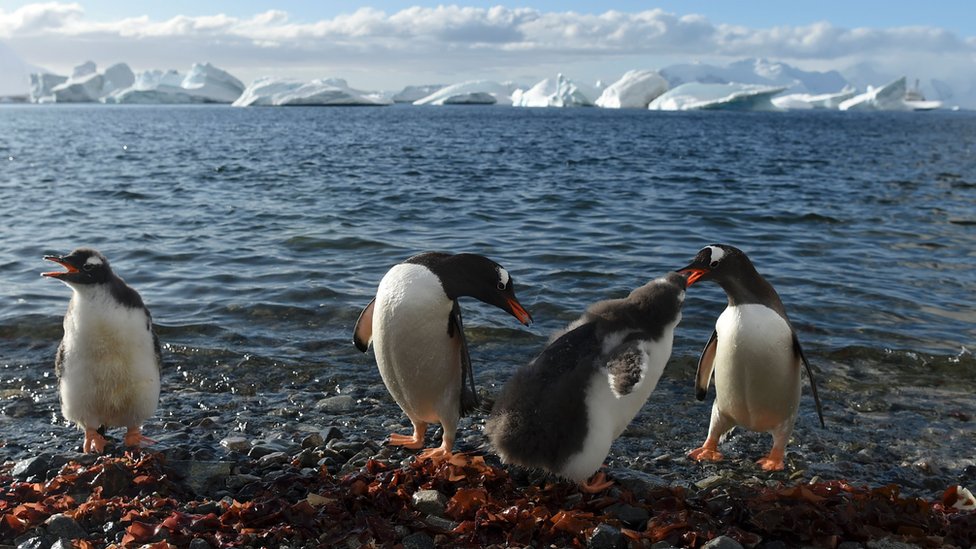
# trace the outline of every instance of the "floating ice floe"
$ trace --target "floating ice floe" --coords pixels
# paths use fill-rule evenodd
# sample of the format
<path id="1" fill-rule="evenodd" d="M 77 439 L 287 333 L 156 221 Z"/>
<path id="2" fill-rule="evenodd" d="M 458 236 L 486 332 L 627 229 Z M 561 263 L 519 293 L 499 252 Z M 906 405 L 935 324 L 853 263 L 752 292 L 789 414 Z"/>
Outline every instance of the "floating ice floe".
<path id="1" fill-rule="evenodd" d="M 442 84 L 435 84 L 431 85 L 412 85 L 404 87 L 401 91 L 395 94 L 390 98 L 396 103 L 413 103 L 430 95 L 440 90 L 446 86 Z"/>
<path id="2" fill-rule="evenodd" d="M 642 109 L 647 108 L 650 102 L 668 90 L 668 83 L 660 74 L 652 70 L 631 70 L 626 73 L 618 80 L 605 89 L 595 103 L 598 107 L 609 108 L 637 108 Z"/>
<path id="3" fill-rule="evenodd" d="M 649 104 L 648 108 L 652 110 L 680 111 L 701 109 L 751 111 L 773 111 L 778 110 L 770 100 L 773 96 L 782 92 L 786 88 L 736 83 L 720 84 L 711 84 L 694 82 L 681 85 L 660 95 Z"/>
<path id="4" fill-rule="evenodd" d="M 129 87 L 111 94 L 104 99 L 105 103 L 164 104 L 214 103 L 231 103 L 240 96 L 245 86 L 236 78 L 225 71 L 207 63 L 194 63 L 186 77 L 174 70 L 163 71 L 153 70 L 140 73 L 133 84 Z"/>
<path id="5" fill-rule="evenodd" d="M 271 77 L 264 77 L 252 82 L 238 99 L 232 105 L 237 106 L 382 106 L 391 104 L 392 100 L 385 98 L 381 95 L 350 88 L 345 80 L 336 78 L 330 79 L 318 79 L 306 82 L 300 80 Z"/>
<path id="6" fill-rule="evenodd" d="M 66 78 L 50 75 L 35 73 L 31 75 L 31 100 L 38 103 L 53 102 L 64 103 L 87 102 L 95 102 L 117 91 L 131 86 L 135 80 L 135 76 L 126 63 L 119 63 L 111 66 L 102 73 L 98 73 L 96 64 L 90 61 L 75 67 L 70 77 Z"/>
<path id="7" fill-rule="evenodd" d="M 822 94 L 814 94 L 800 93 L 784 95 L 772 98 L 772 102 L 775 106 L 783 109 L 796 110 L 823 109 L 837 109 L 842 102 L 855 96 L 857 91 L 852 87 L 846 85 L 844 89 L 838 92 Z"/>
<path id="8" fill-rule="evenodd" d="M 517 89 L 512 93 L 512 106 L 519 107 L 575 107 L 594 106 L 593 99 L 599 96 L 599 92 L 596 88 L 577 83 L 565 77 L 559 73 L 555 80 L 546 78 L 527 90 Z"/>
<path id="9" fill-rule="evenodd" d="M 447 86 L 413 103 L 415 105 L 459 105 L 463 104 L 472 105 L 511 105 L 513 92 L 518 88 L 514 83 L 500 83 L 484 80 L 468 81 Z"/>

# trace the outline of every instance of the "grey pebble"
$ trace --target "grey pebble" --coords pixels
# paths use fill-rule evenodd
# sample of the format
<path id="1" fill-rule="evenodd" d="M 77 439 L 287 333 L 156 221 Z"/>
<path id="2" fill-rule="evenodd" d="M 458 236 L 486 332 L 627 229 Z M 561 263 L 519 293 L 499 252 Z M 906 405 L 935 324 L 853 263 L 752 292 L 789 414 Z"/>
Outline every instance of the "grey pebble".
<path id="1" fill-rule="evenodd" d="M 228 489 L 237 490 L 248 484 L 261 481 L 261 477 L 248 474 L 229 475 L 225 481 Z"/>
<path id="2" fill-rule="evenodd" d="M 645 472 L 623 468 L 613 468 L 607 471 L 607 476 L 621 487 L 630 491 L 639 496 L 644 495 L 652 489 L 663 486 L 668 486 L 669 482 L 662 478 Z"/>
<path id="3" fill-rule="evenodd" d="M 315 410 L 328 413 L 338 413 L 349 412 L 355 409 L 356 405 L 355 399 L 349 395 L 336 395 L 338 396 L 329 397 L 319 400 L 315 405 Z"/>
<path id="4" fill-rule="evenodd" d="M 404 548 L 405 549 L 435 549 L 435 544 L 433 538 L 424 532 L 417 532 L 403 537 L 401 542 Z"/>
<path id="5" fill-rule="evenodd" d="M 212 546 L 205 540 L 201 538 L 195 538 L 188 544 L 188 549 L 211 549 Z"/>
<path id="6" fill-rule="evenodd" d="M 642 525 L 648 521 L 650 517 L 650 513 L 644 508 L 622 503 L 616 503 L 606 508 L 604 512 L 610 516 L 624 523 L 631 528 L 640 529 Z"/>
<path id="7" fill-rule="evenodd" d="M 231 451 L 246 452 L 251 449 L 251 443 L 247 438 L 238 436 L 228 436 L 219 441 L 219 445 Z"/>
<path id="8" fill-rule="evenodd" d="M 742 545 L 733 539 L 727 536 L 720 536 L 713 539 L 704 545 L 702 549 L 743 549 Z"/>
<path id="9" fill-rule="evenodd" d="M 290 456 L 284 452 L 278 451 L 262 456 L 258 461 L 258 465 L 264 467 L 289 463 L 291 460 Z"/>
<path id="10" fill-rule="evenodd" d="M 23 480 L 31 476 L 45 473 L 48 469 L 51 462 L 51 456 L 47 454 L 40 454 L 40 455 L 17 462 L 11 471 L 11 475 L 19 480 Z"/>
<path id="11" fill-rule="evenodd" d="M 73 519 L 62 514 L 54 514 L 44 522 L 48 535 L 57 538 L 65 538 L 71 540 L 87 537 L 87 532 Z"/>
<path id="12" fill-rule="evenodd" d="M 203 462 L 193 461 L 176 461 L 171 463 L 172 467 L 183 474 L 185 478 L 186 484 L 198 494 L 205 493 L 208 487 L 218 479 L 224 479 L 230 475 L 232 466 L 231 462 L 213 461 L 207 461 Z"/>
<path id="13" fill-rule="evenodd" d="M 626 540 L 619 529 L 607 524 L 599 524 L 587 538 L 587 549 L 616 549 L 626 547 Z"/>
<path id="14" fill-rule="evenodd" d="M 427 515 L 423 520 L 428 526 L 445 532 L 449 532 L 453 530 L 457 527 L 457 524 L 447 519 L 435 516 Z"/>
<path id="15" fill-rule="evenodd" d="M 419 490 L 413 494 L 412 501 L 414 508 L 423 513 L 439 517 L 443 517 L 446 510 L 447 499 L 445 495 L 435 490 Z"/>

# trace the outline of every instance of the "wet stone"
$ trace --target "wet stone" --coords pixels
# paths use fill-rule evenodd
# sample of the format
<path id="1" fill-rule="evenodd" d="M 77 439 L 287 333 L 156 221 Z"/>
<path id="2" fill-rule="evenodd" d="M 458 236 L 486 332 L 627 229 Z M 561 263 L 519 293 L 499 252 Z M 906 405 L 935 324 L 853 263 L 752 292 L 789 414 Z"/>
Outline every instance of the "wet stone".
<path id="1" fill-rule="evenodd" d="M 321 446 L 325 444 L 325 440 L 320 433 L 311 433 L 303 438 L 301 442 L 302 448 L 306 449 L 315 448 Z"/>
<path id="2" fill-rule="evenodd" d="M 290 456 L 284 452 L 275 452 L 263 456 L 258 460 L 258 464 L 263 467 L 282 465 L 291 461 Z"/>
<path id="3" fill-rule="evenodd" d="M 224 438 L 219 442 L 220 446 L 230 451 L 246 452 L 251 448 L 251 444 L 247 438 L 238 436 L 229 436 Z"/>
<path id="4" fill-rule="evenodd" d="M 403 537 L 401 542 L 404 549 L 434 549 L 435 547 L 434 539 L 425 532 L 417 532 Z"/>
<path id="5" fill-rule="evenodd" d="M 102 497 L 109 498 L 120 495 L 130 486 L 133 476 L 128 470 L 117 464 L 106 465 L 92 480 L 92 485 L 102 487 Z"/>
<path id="6" fill-rule="evenodd" d="M 50 466 L 52 457 L 47 454 L 40 454 L 40 455 L 17 462 L 11 472 L 12 476 L 20 480 L 23 480 L 31 476 L 38 475 L 46 472 Z"/>
<path id="7" fill-rule="evenodd" d="M 622 503 L 616 503 L 606 508 L 604 512 L 608 515 L 624 523 L 629 527 L 634 529 L 638 529 L 649 520 L 650 514 L 646 509 Z"/>
<path id="8" fill-rule="evenodd" d="M 453 531 L 457 526 L 457 524 L 447 519 L 440 517 L 428 515 L 423 520 L 427 525 L 435 529 L 447 532 Z"/>
<path id="9" fill-rule="evenodd" d="M 55 514 L 48 518 L 45 522 L 46 531 L 48 535 L 57 538 L 65 538 L 71 540 L 87 537 L 87 532 L 73 519 L 62 514 Z"/>
<path id="10" fill-rule="evenodd" d="M 349 395 L 336 395 L 338 396 L 329 397 L 320 400 L 314 405 L 317 411 L 329 413 L 338 413 L 349 412 L 355 409 L 356 405 L 355 399 Z"/>
<path id="11" fill-rule="evenodd" d="M 608 471 L 608 477 L 621 487 L 626 489 L 640 496 L 655 488 L 670 484 L 663 478 L 640 471 L 621 468 L 615 468 Z"/>
<path id="12" fill-rule="evenodd" d="M 720 536 L 710 541 L 703 546 L 703 549 L 743 549 L 742 545 L 733 539 L 727 536 Z"/>
<path id="13" fill-rule="evenodd" d="M 73 545 L 72 541 L 66 538 L 59 538 L 55 543 L 50 546 L 50 549 L 73 549 L 74 545 Z"/>
<path id="14" fill-rule="evenodd" d="M 228 477 L 231 473 L 231 463 L 218 461 L 203 462 L 191 461 L 178 461 L 171 464 L 173 468 L 184 475 L 186 484 L 198 494 L 204 493 L 209 485 L 213 483 L 218 479 L 222 479 Z"/>
<path id="15" fill-rule="evenodd" d="M 616 549 L 626 547 L 626 541 L 619 529 L 607 524 L 599 524 L 587 538 L 587 549 Z"/>
<path id="16" fill-rule="evenodd" d="M 435 490 L 419 490 L 413 494 L 412 501 L 414 508 L 423 513 L 440 517 L 443 517 L 446 509 L 447 499 L 445 495 Z"/>
<path id="17" fill-rule="evenodd" d="M 212 546 L 205 540 L 200 538 L 195 538 L 187 545 L 188 549 L 211 549 Z"/>

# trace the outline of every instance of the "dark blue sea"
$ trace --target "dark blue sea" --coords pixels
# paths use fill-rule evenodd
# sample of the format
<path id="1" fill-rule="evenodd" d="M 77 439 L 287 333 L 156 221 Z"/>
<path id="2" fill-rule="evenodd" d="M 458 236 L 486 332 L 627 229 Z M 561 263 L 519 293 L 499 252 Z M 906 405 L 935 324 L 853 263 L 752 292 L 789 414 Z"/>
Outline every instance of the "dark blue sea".
<path id="1" fill-rule="evenodd" d="M 537 321 L 526 329 L 504 313 L 468 298 L 462 302 L 479 385 L 495 388 L 543 347 L 549 335 L 574 319 L 593 301 L 624 295 L 645 281 L 686 265 L 701 246 L 719 242 L 741 247 L 776 287 L 822 379 L 824 393 L 838 403 L 855 398 L 860 385 L 961 391 L 971 396 L 976 383 L 976 114 L 812 112 L 783 113 L 661 112 L 483 107 L 273 108 L 24 105 L 0 107 L 0 397 L 23 390 L 54 391 L 52 365 L 70 290 L 39 273 L 52 267 L 40 258 L 87 244 L 105 253 L 118 273 L 143 294 L 165 346 L 169 380 L 202 390 L 258 393 L 292 386 L 334 388 L 380 382 L 371 354 L 357 353 L 350 340 L 354 323 L 388 267 L 423 250 L 482 253 L 511 271 L 519 298 Z M 673 350 L 675 359 L 693 365 L 725 303 L 719 287 L 704 283 L 691 288 Z"/>

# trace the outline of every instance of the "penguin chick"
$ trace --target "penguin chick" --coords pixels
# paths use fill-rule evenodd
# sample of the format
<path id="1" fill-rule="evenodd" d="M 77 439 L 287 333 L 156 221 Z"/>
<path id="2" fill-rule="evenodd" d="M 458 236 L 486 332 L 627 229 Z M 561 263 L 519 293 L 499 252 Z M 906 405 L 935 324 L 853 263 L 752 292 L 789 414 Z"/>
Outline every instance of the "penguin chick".
<path id="1" fill-rule="evenodd" d="M 513 280 L 502 266 L 481 255 L 426 252 L 412 257 L 390 269 L 380 282 L 375 297 L 359 316 L 354 332 L 354 344 L 365 353 L 371 341 L 380 374 L 390 394 L 413 424 L 413 435 L 391 434 L 389 444 L 415 449 L 423 447 L 427 424 L 441 423 L 443 430 L 441 447 L 423 452 L 422 457 L 446 456 L 451 454 L 459 418 L 477 406 L 471 362 L 465 337 L 458 299 L 464 296 L 473 297 L 504 310 L 527 326 L 532 318 L 515 297 Z"/>
<path id="2" fill-rule="evenodd" d="M 769 454 L 757 462 L 763 470 L 782 470 L 786 447 L 796 419 L 801 391 L 800 368 L 802 363 L 806 368 L 821 424 L 823 420 L 822 409 L 811 369 L 783 305 L 775 290 L 757 271 L 745 253 L 732 246 L 717 244 L 702 248 L 691 264 L 679 271 L 688 275 L 688 286 L 700 280 L 712 280 L 725 289 L 729 304 L 717 321 L 713 332 L 700 356 L 696 378 L 696 398 L 704 401 L 710 380 L 714 377 L 716 396 L 712 409 L 708 436 L 702 447 L 690 452 L 689 457 L 696 460 L 719 461 L 724 457 L 718 450 L 719 439 L 736 426 L 772 434 L 773 444 Z"/>
<path id="3" fill-rule="evenodd" d="M 55 368 L 58 378 L 62 415 L 85 432 L 83 452 L 102 453 L 106 442 L 98 431 L 100 427 L 126 427 L 125 446 L 138 446 L 142 441 L 153 442 L 141 435 L 141 425 L 157 410 L 160 388 L 161 350 L 159 341 L 153 330 L 151 316 L 138 293 L 114 273 L 104 255 L 91 248 L 79 248 L 64 256 L 45 256 L 44 259 L 61 264 L 67 271 L 46 272 L 41 275 L 63 281 L 73 292 L 63 323 L 64 335 L 57 352 Z"/>
<path id="4" fill-rule="evenodd" d="M 601 301 L 589 307 L 585 314 L 551 342 L 532 362 L 518 370 L 502 389 L 487 421 L 485 429 L 491 444 L 504 462 L 530 468 L 540 468 L 579 483 L 584 491 L 596 493 L 612 485 L 602 473 L 594 475 L 608 454 L 612 443 L 637 414 L 654 389 L 670 357 L 674 330 L 680 320 L 686 285 L 685 278 L 675 272 L 632 291 L 626 298 Z"/>

